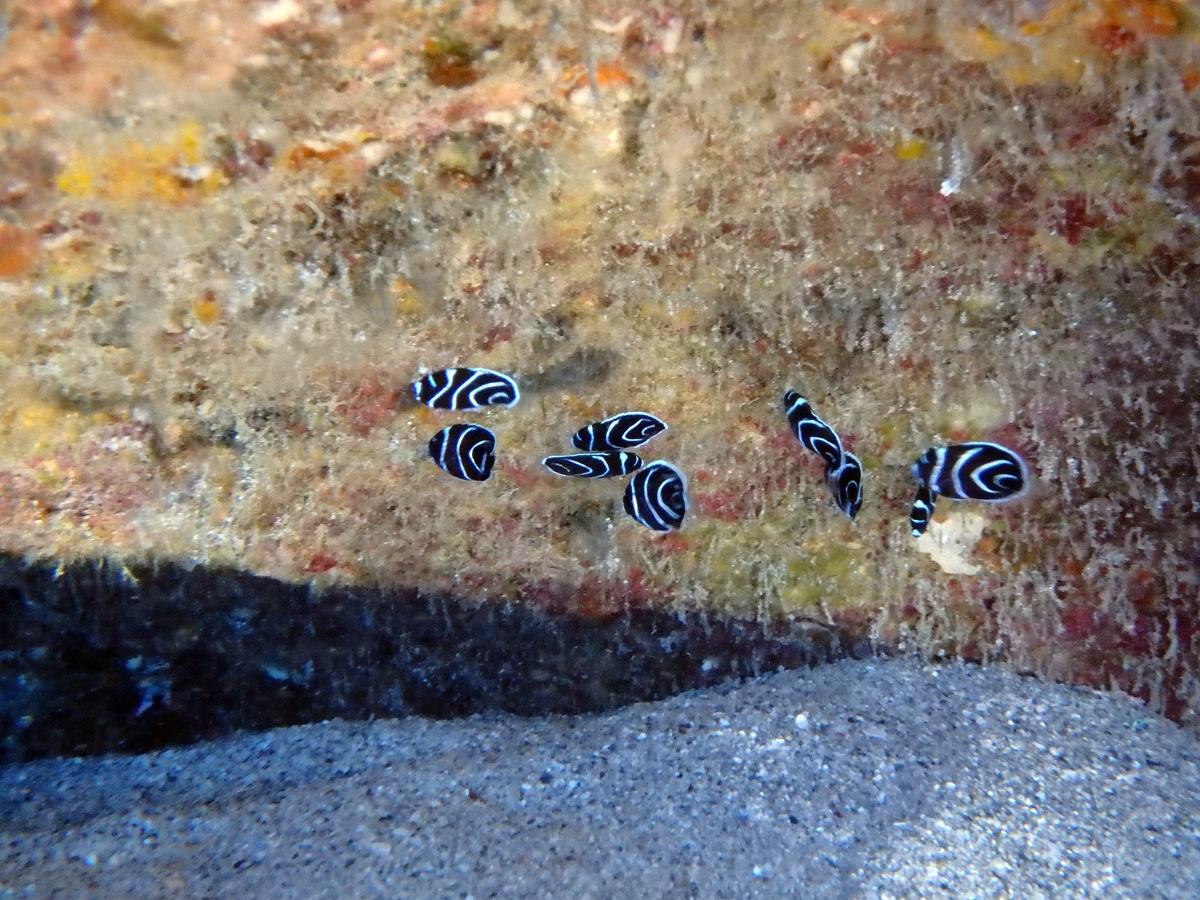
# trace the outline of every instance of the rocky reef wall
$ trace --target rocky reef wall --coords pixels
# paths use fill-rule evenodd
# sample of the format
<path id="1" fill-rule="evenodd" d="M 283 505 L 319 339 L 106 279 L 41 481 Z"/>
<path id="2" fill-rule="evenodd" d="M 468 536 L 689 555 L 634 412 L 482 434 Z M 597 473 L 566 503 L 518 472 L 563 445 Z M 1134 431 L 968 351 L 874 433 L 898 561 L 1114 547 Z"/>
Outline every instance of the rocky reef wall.
<path id="1" fill-rule="evenodd" d="M 413 592 L 590 619 L 675 612 L 766 622 L 799 618 L 924 655 L 1001 661 L 1059 679 L 1132 691 L 1177 720 L 1196 725 L 1200 700 L 1197 473 L 1200 161 L 1200 21 L 1191 5 L 1171 2 L 561 4 L 510 0 L 424 5 L 374 0 L 12 2 L 0 36 L 0 549 L 49 566 L 102 558 L 111 569 L 199 564 L 309 586 L 321 597 L 352 589 Z M 683 531 L 659 538 L 624 517 L 618 486 L 553 478 L 538 464 L 584 422 L 624 409 L 649 409 L 672 424 L 655 448 L 689 475 L 692 509 Z M 484 485 L 453 482 L 426 459 L 429 435 L 457 418 L 412 405 L 407 385 L 422 370 L 457 364 L 486 366 L 515 374 L 525 394 L 516 408 L 475 414 L 498 435 L 496 474 Z M 1037 478 L 1028 498 L 996 508 L 944 502 L 922 540 L 908 536 L 909 464 L 928 446 L 967 438 L 999 441 L 1022 452 Z M 865 463 L 867 502 L 853 524 L 831 506 L 817 465 L 791 437 L 779 404 L 785 388 L 802 389 Z"/>

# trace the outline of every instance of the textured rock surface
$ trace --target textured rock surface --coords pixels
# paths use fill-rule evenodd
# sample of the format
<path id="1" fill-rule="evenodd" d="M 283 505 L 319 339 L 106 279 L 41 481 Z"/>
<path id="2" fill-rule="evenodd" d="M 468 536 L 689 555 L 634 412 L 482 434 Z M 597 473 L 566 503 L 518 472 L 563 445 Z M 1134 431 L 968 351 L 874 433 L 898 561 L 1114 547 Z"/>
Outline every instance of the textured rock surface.
<path id="1" fill-rule="evenodd" d="M 45 559 L 193 560 L 291 580 L 381 585 L 604 615 L 630 608 L 685 607 L 723 615 L 803 614 L 927 653 L 1003 659 L 1062 679 L 1132 690 L 1181 721 L 1196 723 L 1200 665 L 1195 452 L 1200 189 L 1198 20 L 1188 4 L 1167 2 L 760 4 L 683 2 L 652 8 L 500 0 L 442 6 L 388 0 L 308 2 L 12 0 L 0 57 L 0 548 Z M 673 425 L 655 448 L 690 474 L 694 514 L 684 532 L 658 540 L 622 517 L 615 485 L 564 483 L 537 466 L 586 420 L 627 407 L 651 409 Z M 479 416 L 500 438 L 497 474 L 485 487 L 451 483 L 423 457 L 428 436 L 452 419 L 408 406 L 405 385 L 423 367 L 476 363 L 514 372 L 527 388 L 518 408 Z M 925 544 L 907 537 L 908 465 L 929 444 L 963 437 L 1000 439 L 1027 454 L 1040 484 L 1021 505 L 980 511 L 945 502 Z M 803 388 L 865 461 L 868 501 L 854 526 L 832 510 L 816 469 L 789 437 L 778 407 L 785 387 Z"/>
<path id="2" fill-rule="evenodd" d="M 0 889 L 33 896 L 297 896 L 311 897 L 592 896 L 744 897 L 751 896 L 955 896 L 1192 897 L 1200 874 L 1200 754 L 1193 736 L 1127 700 L 972 667 L 927 668 L 895 662 L 838 664 L 595 716 L 530 721 L 495 715 L 441 723 L 420 720 L 307 726 L 138 757 L 46 762 L 0 769 Z"/>

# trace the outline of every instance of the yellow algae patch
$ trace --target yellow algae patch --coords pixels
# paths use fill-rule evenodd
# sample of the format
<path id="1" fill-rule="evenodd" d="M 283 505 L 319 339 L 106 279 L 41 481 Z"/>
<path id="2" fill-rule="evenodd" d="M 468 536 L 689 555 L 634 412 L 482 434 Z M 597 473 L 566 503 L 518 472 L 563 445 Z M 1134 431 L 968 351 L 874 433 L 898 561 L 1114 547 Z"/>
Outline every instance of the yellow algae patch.
<path id="1" fill-rule="evenodd" d="M 780 589 L 780 598 L 786 608 L 799 609 L 821 605 L 833 609 L 851 608 L 871 603 L 875 598 L 875 580 L 861 552 L 861 547 L 850 543 L 842 543 L 829 539 L 815 539 L 801 544 L 801 554 L 791 557 L 785 564 L 786 580 Z"/>
<path id="2" fill-rule="evenodd" d="M 999 60 L 1013 52 L 1012 48 L 985 26 L 975 26 L 963 29 L 955 33 L 951 42 L 951 49 L 961 58 L 974 62 L 991 62 Z"/>
<path id="3" fill-rule="evenodd" d="M 1132 55 L 1144 42 L 1167 37 L 1179 32 L 1183 24 L 1180 9 L 1171 3 L 1148 0 L 1133 3 L 1086 0 L 1057 0 L 1046 7 L 1042 15 L 1019 23 L 1010 34 L 1000 33 L 982 25 L 968 25 L 954 30 L 945 37 L 946 48 L 961 60 L 991 64 L 1006 82 L 1014 86 L 1050 83 L 1072 84 L 1078 82 L 1087 71 L 1107 68 L 1115 58 Z"/>
<path id="4" fill-rule="evenodd" d="M 212 325 L 220 318 L 220 308 L 215 298 L 207 294 L 193 304 L 192 313 L 198 323 L 202 325 Z"/>
<path id="5" fill-rule="evenodd" d="M 974 56 L 969 52 L 961 54 L 967 60 L 985 62 L 996 60 L 1001 77 L 1013 86 L 1025 86 L 1044 83 L 1076 84 L 1087 70 L 1079 48 L 1086 48 L 1086 39 L 1076 32 L 1048 33 L 1039 38 L 1034 50 L 1018 44 L 1008 44 L 998 56 L 993 49 L 997 42 L 1002 43 L 990 33 L 984 35 L 985 29 L 975 29 L 975 47 L 987 47 L 980 56 Z"/>
<path id="6" fill-rule="evenodd" d="M 176 49 L 181 46 L 181 41 L 164 18 L 160 14 L 139 9 L 142 4 L 136 4 L 127 0 L 95 0 L 93 8 L 97 17 L 102 24 L 112 29 L 126 33 L 139 40 L 161 48 Z"/>
<path id="7" fill-rule="evenodd" d="M 160 143 L 148 144 L 133 139 L 99 155 L 82 152 L 74 153 L 56 179 L 60 192 L 72 197 L 104 199 L 120 203 L 148 201 L 181 204 L 197 197 L 209 196 L 226 183 L 225 175 L 204 161 L 205 135 L 203 126 L 193 120 L 180 125 L 175 134 Z"/>
<path id="8" fill-rule="evenodd" d="M 49 401 L 25 398 L 0 411 L 0 456 L 17 459 L 33 454 L 47 452 L 61 445 L 75 443 L 88 428 L 110 421 L 110 417 L 103 413 L 86 414 Z"/>
<path id="9" fill-rule="evenodd" d="M 391 288 L 393 303 L 393 309 L 396 316 L 402 318 L 413 318 L 420 317 L 428 311 L 428 304 L 421 290 L 403 277 L 397 277 L 393 282 Z"/>
<path id="10" fill-rule="evenodd" d="M 904 161 L 913 161 L 919 159 L 924 156 L 928 148 L 927 142 L 914 138 L 898 141 L 893 148 L 893 153 L 897 159 Z"/>
<path id="11" fill-rule="evenodd" d="M 837 525 L 817 536 L 813 521 L 781 508 L 769 509 L 762 517 L 729 524 L 706 518 L 698 503 L 695 516 L 682 533 L 683 547 L 671 550 L 663 568 L 671 580 L 683 578 L 702 588 L 707 597 L 722 597 L 722 603 L 737 614 L 822 614 L 868 606 L 877 601 L 879 571 L 864 553 L 864 547 Z M 762 546 L 777 548 L 770 558 L 763 558 Z"/>
<path id="12" fill-rule="evenodd" d="M 73 157 L 57 178 L 57 185 L 60 191 L 70 196 L 85 197 L 93 196 L 96 190 L 97 171 L 98 165 L 95 161 L 81 155 Z"/>

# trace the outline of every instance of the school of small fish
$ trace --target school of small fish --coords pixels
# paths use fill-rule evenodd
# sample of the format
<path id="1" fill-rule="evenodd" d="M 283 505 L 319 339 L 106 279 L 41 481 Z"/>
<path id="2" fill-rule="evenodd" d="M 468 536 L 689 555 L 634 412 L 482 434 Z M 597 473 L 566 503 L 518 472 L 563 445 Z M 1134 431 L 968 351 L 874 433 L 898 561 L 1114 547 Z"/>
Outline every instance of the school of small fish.
<path id="1" fill-rule="evenodd" d="M 668 429 L 667 424 L 653 414 L 630 410 L 584 426 L 571 437 L 573 445 L 584 452 L 562 456 L 545 457 L 542 464 L 556 474 L 580 477 L 603 477 L 633 475 L 626 487 L 623 499 L 624 510 L 638 523 L 655 531 L 667 531 L 681 527 L 687 508 L 686 483 L 679 470 L 666 461 L 658 460 L 644 467 L 642 459 L 627 450 L 640 446 Z"/>
<path id="2" fill-rule="evenodd" d="M 514 379 L 502 373 L 482 368 L 448 368 L 432 372 L 412 383 L 411 390 L 414 399 L 432 409 L 455 411 L 473 411 L 489 406 L 513 407 L 519 399 L 519 390 Z M 429 455 L 437 466 L 454 477 L 468 481 L 483 482 L 490 478 L 495 460 L 496 438 L 490 429 L 474 423 L 450 425 L 433 436 L 429 443 Z"/>
<path id="3" fill-rule="evenodd" d="M 681 528 L 689 508 L 686 477 L 673 463 L 660 459 L 647 464 L 633 450 L 669 429 L 663 419 L 644 411 L 627 411 L 584 426 L 573 434 L 570 441 L 579 452 L 544 457 L 542 464 L 556 476 L 584 478 L 630 477 L 623 495 L 623 508 L 633 520 L 653 531 L 662 533 Z M 966 442 L 927 449 L 911 467 L 918 490 L 908 516 L 913 536 L 920 537 L 928 529 L 938 497 L 996 503 L 1017 499 L 1025 494 L 1029 481 L 1027 465 L 1015 451 L 991 442 Z M 864 470 L 858 456 L 846 449 L 837 431 L 816 413 L 808 399 L 790 389 L 783 395 L 783 408 L 789 426 L 799 443 L 822 460 L 826 485 L 835 506 L 853 521 L 864 502 Z M 520 399 L 519 387 L 511 376 L 485 368 L 453 367 L 428 373 L 411 385 L 413 399 L 433 409 L 456 412 L 480 410 L 490 406 L 513 407 Z M 489 429 L 476 423 L 457 423 L 442 429 L 429 440 L 428 455 L 447 474 L 464 481 L 483 482 L 490 478 L 496 459 L 497 436 Z"/>

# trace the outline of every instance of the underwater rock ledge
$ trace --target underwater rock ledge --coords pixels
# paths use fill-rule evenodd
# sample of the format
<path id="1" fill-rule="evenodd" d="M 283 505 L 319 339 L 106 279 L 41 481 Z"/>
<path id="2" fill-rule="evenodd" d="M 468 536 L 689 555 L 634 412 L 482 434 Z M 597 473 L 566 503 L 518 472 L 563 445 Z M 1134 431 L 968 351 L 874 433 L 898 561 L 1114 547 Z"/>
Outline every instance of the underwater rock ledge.
<path id="1" fill-rule="evenodd" d="M 766 622 L 638 609 L 604 620 L 540 611 L 521 604 L 474 603 L 461 598 L 428 596 L 416 590 L 338 587 L 321 590 L 237 571 L 170 563 L 122 568 L 98 560 L 57 566 L 0 554 L 0 761 L 12 762 L 45 756 L 144 751 L 233 733 L 322 720 L 419 715 L 450 718 L 493 708 L 525 716 L 599 711 L 723 681 L 876 653 L 876 647 L 824 624 L 803 620 Z"/>
<path id="2" fill-rule="evenodd" d="M 24 559 L 195 560 L 292 582 L 420 589 L 430 596 L 499 597 L 582 615 L 670 605 L 727 619 L 817 618 L 925 657 L 997 662 L 1055 680 L 1126 692 L 1192 730 L 1200 730 L 1200 484 L 1200 351 L 1200 6 L 1179 0 L 1007 3 L 676 0 L 644 7 L 514 0 L 444 5 L 389 0 L 12 2 L 0 64 L 0 549 Z M 615 482 L 559 478 L 540 461 L 566 449 L 579 426 L 628 410 L 647 410 L 671 425 L 653 448 L 688 478 L 690 507 L 683 530 L 656 538 L 625 514 Z M 506 373 L 517 381 L 523 402 L 478 415 L 495 440 L 495 470 L 485 485 L 454 479 L 430 460 L 429 440 L 460 417 L 410 401 L 413 380 L 458 365 Z M 1019 452 L 1032 478 L 1026 498 L 997 508 L 941 502 L 920 541 L 911 538 L 912 463 L 928 449 L 979 440 Z M 831 504 L 820 462 L 796 442 L 779 402 L 789 389 L 813 400 L 863 467 L 863 506 L 852 522 Z M 119 702 L 151 716 L 159 680 L 147 651 Z"/>

